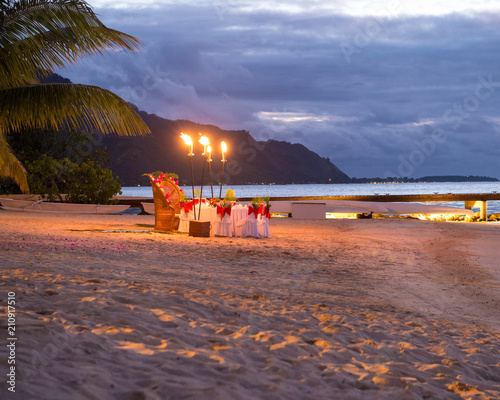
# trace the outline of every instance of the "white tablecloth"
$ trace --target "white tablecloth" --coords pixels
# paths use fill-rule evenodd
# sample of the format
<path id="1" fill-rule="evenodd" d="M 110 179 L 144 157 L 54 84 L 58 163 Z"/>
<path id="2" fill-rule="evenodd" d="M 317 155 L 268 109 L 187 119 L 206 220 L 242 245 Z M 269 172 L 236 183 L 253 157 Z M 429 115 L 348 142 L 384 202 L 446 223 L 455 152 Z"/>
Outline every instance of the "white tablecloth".
<path id="1" fill-rule="evenodd" d="M 238 237 L 253 237 L 257 238 L 270 236 L 269 225 L 269 219 L 259 214 L 256 220 L 254 213 L 248 216 L 248 206 L 237 205 L 232 207 L 231 211 L 231 215 L 225 214 L 223 218 L 218 214 L 216 208 L 202 204 L 200 219 L 202 221 L 211 221 L 211 236 Z M 179 232 L 189 232 L 189 221 L 194 218 L 192 210 L 186 214 L 183 208 L 181 210 L 179 228 Z M 199 204 L 195 210 L 198 219 Z"/>
<path id="2" fill-rule="evenodd" d="M 214 223 L 216 220 L 216 209 L 208 206 L 202 203 L 201 209 L 201 213 L 200 215 L 199 203 L 196 207 L 196 216 L 198 220 L 205 221 L 211 221 L 211 235 L 213 235 L 213 231 Z M 188 213 L 185 212 L 184 208 L 181 209 L 179 227 L 178 231 L 188 233 L 189 231 L 189 221 L 194 219 L 194 214 L 193 210 Z"/>

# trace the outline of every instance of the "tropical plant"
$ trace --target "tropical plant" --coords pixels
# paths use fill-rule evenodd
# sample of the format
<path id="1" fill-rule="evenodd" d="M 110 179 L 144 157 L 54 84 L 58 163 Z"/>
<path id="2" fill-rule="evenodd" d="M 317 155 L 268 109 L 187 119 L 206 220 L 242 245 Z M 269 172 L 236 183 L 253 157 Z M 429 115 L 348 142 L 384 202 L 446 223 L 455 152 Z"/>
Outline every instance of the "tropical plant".
<path id="1" fill-rule="evenodd" d="M 236 199 L 234 191 L 231 189 L 227 189 L 226 193 L 225 194 L 224 200 L 228 202 L 232 202 L 236 201 Z"/>
<path id="2" fill-rule="evenodd" d="M 48 75 L 55 69 L 74 64 L 83 57 L 101 55 L 105 52 L 124 49 L 134 52 L 139 50 L 140 40 L 104 26 L 88 4 L 82 0 L 28 0 L 10 1 L 0 0 L 0 176 L 13 178 L 24 192 L 29 190 L 24 168 L 12 152 L 5 138 L 5 132 L 39 128 L 60 129 L 70 127 L 88 130 L 97 129 L 104 133 L 114 133 L 127 135 L 149 133 L 149 129 L 130 105 L 110 91 L 93 86 L 67 83 L 41 84 L 40 79 Z"/>
<path id="3" fill-rule="evenodd" d="M 104 168 L 92 161 L 84 162 L 79 165 L 73 163 L 73 168 L 69 170 L 69 175 L 67 179 L 68 188 L 66 201 L 72 203 L 114 204 L 117 204 L 117 200 L 112 200 L 112 197 L 117 194 L 121 194 L 121 186 L 114 178 L 113 172 L 109 169 Z"/>
<path id="4" fill-rule="evenodd" d="M 63 165 L 64 160 L 59 160 L 47 155 L 43 155 L 40 159 L 32 162 L 26 163 L 27 168 L 29 172 L 28 177 L 28 182 L 31 189 L 32 193 L 39 194 L 45 199 L 49 201 L 54 201 L 56 198 L 62 201 L 63 199 L 60 193 L 64 193 L 64 177 L 66 174 Z"/>
<path id="5" fill-rule="evenodd" d="M 265 199 L 259 196 L 258 197 L 252 198 L 251 203 L 253 208 L 258 208 L 263 204 L 264 200 Z"/>
<path id="6" fill-rule="evenodd" d="M 266 196 L 264 197 L 263 198 L 263 203 L 264 201 L 266 205 L 266 209 L 269 210 L 270 210 L 271 206 L 270 200 L 270 196 Z"/>
<path id="7" fill-rule="evenodd" d="M 26 178 L 26 172 L 23 166 L 15 156 L 12 152 L 10 147 L 3 137 L 0 126 L 0 177 L 9 177 L 15 180 L 19 185 L 20 189 L 24 192 L 28 192 L 29 190 L 28 184 Z"/>
<path id="8" fill-rule="evenodd" d="M 232 207 L 235 203 L 237 199 L 236 199 L 234 191 L 231 189 L 227 189 L 227 190 L 223 199 L 222 200 L 216 199 L 212 199 L 211 203 L 213 207 L 218 206 L 224 208 L 228 208 Z"/>
<path id="9" fill-rule="evenodd" d="M 121 194 L 121 186 L 116 180 L 111 170 L 104 168 L 93 161 L 86 161 L 79 164 L 74 163 L 66 158 L 59 160 L 44 154 L 39 160 L 26 164 L 28 172 L 28 181 L 33 193 L 39 194 L 44 198 L 50 201 L 58 199 L 62 201 L 73 203 L 115 204 L 117 202 L 111 198 L 117 194 Z M 65 198 L 61 195 L 66 194 Z"/>

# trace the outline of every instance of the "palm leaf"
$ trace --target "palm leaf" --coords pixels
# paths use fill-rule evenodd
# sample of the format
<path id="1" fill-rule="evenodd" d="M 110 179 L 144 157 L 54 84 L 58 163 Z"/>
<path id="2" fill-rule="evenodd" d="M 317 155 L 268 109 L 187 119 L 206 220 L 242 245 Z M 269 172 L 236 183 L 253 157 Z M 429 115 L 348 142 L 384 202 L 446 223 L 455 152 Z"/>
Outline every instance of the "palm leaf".
<path id="1" fill-rule="evenodd" d="M 29 83 L 37 83 L 38 75 L 63 67 L 68 64 L 75 64 L 80 57 L 102 54 L 107 51 L 124 49 L 135 51 L 139 49 L 140 41 L 132 36 L 105 27 L 85 1 L 77 0 L 25 0 L 12 3 L 11 7 L 3 7 L 3 17 L 0 21 L 0 86 L 7 87 L 22 85 Z"/>
<path id="2" fill-rule="evenodd" d="M 0 126 L 15 131 L 25 127 L 34 128 L 49 128 L 58 129 L 64 126 L 68 126 L 79 129 L 91 130 L 96 129 L 106 134 L 111 133 L 122 135 L 133 135 L 150 133 L 149 128 L 129 104 L 113 93 L 107 90 L 93 86 L 74 84 L 41 84 L 35 85 L 18 87 L 0 90 Z"/>
<path id="3" fill-rule="evenodd" d="M 18 184 L 21 190 L 25 193 L 29 193 L 29 189 L 27 180 L 26 176 L 26 172 L 24 168 L 17 158 L 12 154 L 10 147 L 1 134 L 0 135 L 0 177 L 11 178 Z"/>

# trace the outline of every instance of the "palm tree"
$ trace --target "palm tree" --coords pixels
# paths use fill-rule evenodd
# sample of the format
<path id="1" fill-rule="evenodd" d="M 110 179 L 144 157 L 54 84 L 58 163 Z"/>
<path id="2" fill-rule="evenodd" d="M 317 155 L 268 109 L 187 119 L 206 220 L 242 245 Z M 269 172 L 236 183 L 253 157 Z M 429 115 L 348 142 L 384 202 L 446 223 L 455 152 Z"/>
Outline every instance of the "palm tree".
<path id="1" fill-rule="evenodd" d="M 54 69 L 74 64 L 83 57 L 100 55 L 108 51 L 129 50 L 134 52 L 139 50 L 140 40 L 104 26 L 88 4 L 82 0 L 30 0 L 8 1 L 0 0 L 0 177 L 12 177 L 26 193 L 28 189 L 25 170 L 11 151 L 5 139 L 5 131 L 16 131 L 23 128 L 46 128 L 59 129 L 69 126 L 82 129 L 98 129 L 104 133 L 114 133 L 128 135 L 149 133 L 149 129 L 129 104 L 111 92 L 94 86 L 74 84 L 41 84 L 40 79 L 49 75 Z"/>

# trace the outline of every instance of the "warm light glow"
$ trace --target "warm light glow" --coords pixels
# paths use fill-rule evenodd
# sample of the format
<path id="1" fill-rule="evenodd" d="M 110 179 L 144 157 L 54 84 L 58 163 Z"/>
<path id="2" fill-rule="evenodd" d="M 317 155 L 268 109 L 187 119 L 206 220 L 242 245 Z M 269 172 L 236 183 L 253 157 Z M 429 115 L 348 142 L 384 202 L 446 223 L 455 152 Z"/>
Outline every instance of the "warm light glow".
<path id="1" fill-rule="evenodd" d="M 185 142 L 188 145 L 192 145 L 192 141 L 190 137 L 187 135 L 183 133 L 181 133 L 181 137 Z"/>
<path id="2" fill-rule="evenodd" d="M 209 145 L 209 140 L 206 136 L 202 136 L 198 142 L 204 146 L 203 155 L 205 155 L 207 150 L 207 146 Z"/>
<path id="3" fill-rule="evenodd" d="M 184 141 L 186 145 L 190 146 L 190 153 L 188 153 L 188 156 L 192 156 L 194 155 L 193 150 L 193 143 L 191 137 L 183 133 L 181 133 L 181 137 Z"/>
<path id="4" fill-rule="evenodd" d="M 227 152 L 227 145 L 225 141 L 224 140 L 221 144 L 222 151 L 223 153 Z"/>
<path id="5" fill-rule="evenodd" d="M 227 145 L 225 141 L 223 141 L 221 142 L 222 156 L 222 162 L 225 162 L 225 154 L 227 151 Z"/>
<path id="6" fill-rule="evenodd" d="M 210 145 L 208 145 L 207 150 L 208 155 L 207 156 L 207 161 L 210 162 L 212 161 L 211 157 L 212 149 Z"/>

